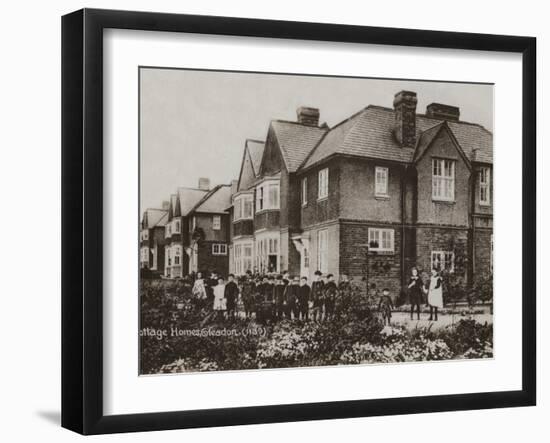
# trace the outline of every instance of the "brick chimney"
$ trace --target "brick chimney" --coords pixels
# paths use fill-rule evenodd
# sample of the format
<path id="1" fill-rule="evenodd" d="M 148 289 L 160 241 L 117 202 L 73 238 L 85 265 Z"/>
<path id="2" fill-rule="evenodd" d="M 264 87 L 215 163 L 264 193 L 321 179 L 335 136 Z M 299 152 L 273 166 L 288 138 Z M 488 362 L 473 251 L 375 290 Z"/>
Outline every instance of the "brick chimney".
<path id="1" fill-rule="evenodd" d="M 168 201 L 162 201 L 162 209 L 165 210 L 169 210 L 170 204 L 170 202 Z"/>
<path id="2" fill-rule="evenodd" d="M 206 191 L 210 190 L 210 179 L 208 178 L 200 177 L 198 183 L 198 188 L 201 190 L 206 190 Z"/>
<path id="3" fill-rule="evenodd" d="M 304 107 L 299 107 L 297 110 L 297 119 L 298 123 L 309 126 L 318 126 L 319 122 L 320 113 L 318 108 Z"/>
<path id="4" fill-rule="evenodd" d="M 458 121 L 460 116 L 460 111 L 459 107 L 452 106 L 438 103 L 432 103 L 427 106 L 426 111 L 426 115 L 432 118 L 445 120 Z"/>
<path id="5" fill-rule="evenodd" d="M 397 140 L 403 148 L 404 147 L 414 148 L 416 143 L 416 116 L 417 96 L 415 92 L 403 90 L 395 94 L 393 103 L 395 114 L 395 120 L 394 133 Z"/>

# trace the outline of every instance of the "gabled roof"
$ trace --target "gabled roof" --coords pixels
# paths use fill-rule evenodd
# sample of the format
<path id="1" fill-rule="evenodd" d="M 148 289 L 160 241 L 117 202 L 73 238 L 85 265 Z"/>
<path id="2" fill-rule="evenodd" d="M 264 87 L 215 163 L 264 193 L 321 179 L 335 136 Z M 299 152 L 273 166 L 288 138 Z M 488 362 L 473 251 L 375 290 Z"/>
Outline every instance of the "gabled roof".
<path id="1" fill-rule="evenodd" d="M 418 139 L 416 147 L 413 158 L 413 162 L 414 161 L 418 160 L 423 154 L 432 142 L 443 127 L 444 123 L 442 122 L 428 129 L 421 133 Z"/>
<path id="2" fill-rule="evenodd" d="M 149 208 L 145 210 L 143 219 L 144 221 L 144 228 L 149 229 L 153 228 L 157 226 L 165 226 L 168 219 L 168 210 L 158 209 L 153 208 Z"/>
<path id="3" fill-rule="evenodd" d="M 178 200 L 180 206 L 181 216 L 186 216 L 203 197 L 209 193 L 210 191 L 193 188 L 179 187 L 177 193 Z"/>
<path id="4" fill-rule="evenodd" d="M 295 172 L 300 166 L 312 150 L 326 133 L 329 128 L 304 125 L 296 122 L 292 122 L 276 120 L 271 121 L 271 127 L 276 138 L 284 161 L 288 172 Z"/>
<path id="5" fill-rule="evenodd" d="M 227 209 L 231 204 L 231 185 L 218 185 L 199 200 L 196 204 L 189 212 L 214 213 L 225 213 Z"/>
<path id="6" fill-rule="evenodd" d="M 413 160 L 415 149 L 401 147 L 393 135 L 394 119 L 394 109 L 371 105 L 331 129 L 304 162 L 301 168 L 307 168 L 332 155 L 339 154 L 409 163 Z M 492 163 L 492 134 L 481 126 L 465 122 L 448 121 L 447 124 L 468 160 Z M 432 134 L 443 120 L 432 118 L 417 113 L 417 141 L 423 144 L 431 142 L 430 137 L 436 136 Z M 430 131 L 424 136 L 424 131 Z"/>
<path id="7" fill-rule="evenodd" d="M 246 148 L 250 157 L 255 175 L 258 176 L 261 164 L 263 154 L 265 146 L 265 142 L 256 140 L 246 139 Z"/>
<path id="8" fill-rule="evenodd" d="M 238 191 L 244 190 L 249 188 L 259 174 L 262 159 L 265 146 L 265 142 L 256 140 L 247 139 L 245 143 L 238 181 Z"/>

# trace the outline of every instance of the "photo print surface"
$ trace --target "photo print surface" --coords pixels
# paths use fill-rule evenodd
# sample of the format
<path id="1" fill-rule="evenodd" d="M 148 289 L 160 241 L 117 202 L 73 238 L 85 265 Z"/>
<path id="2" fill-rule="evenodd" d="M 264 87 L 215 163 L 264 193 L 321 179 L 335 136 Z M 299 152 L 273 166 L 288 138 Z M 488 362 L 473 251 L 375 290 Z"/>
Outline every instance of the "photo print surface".
<path id="1" fill-rule="evenodd" d="M 264 369 L 476 359 L 493 357 L 493 84 L 469 83 L 140 67 L 139 73 L 139 150 L 140 156 L 139 313 L 140 375 L 190 372 Z"/>

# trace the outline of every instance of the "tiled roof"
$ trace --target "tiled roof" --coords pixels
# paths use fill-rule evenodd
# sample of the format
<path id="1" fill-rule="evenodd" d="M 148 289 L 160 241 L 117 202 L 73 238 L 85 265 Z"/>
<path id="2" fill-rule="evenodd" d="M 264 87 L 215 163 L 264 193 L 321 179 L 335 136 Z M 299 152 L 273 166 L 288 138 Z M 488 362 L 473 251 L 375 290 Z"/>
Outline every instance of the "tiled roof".
<path id="1" fill-rule="evenodd" d="M 288 172 L 294 172 L 299 168 L 313 148 L 317 145 L 328 129 L 304 125 L 294 122 L 274 120 L 271 125 L 280 147 L 285 164 L 287 168 Z"/>
<path id="2" fill-rule="evenodd" d="M 444 123 L 440 123 L 422 132 L 419 137 L 417 142 L 416 149 L 414 155 L 414 159 L 415 161 L 422 156 L 424 152 L 432 142 L 439 132 L 444 125 Z"/>
<path id="3" fill-rule="evenodd" d="M 147 228 L 152 228 L 158 226 L 163 226 L 166 224 L 168 217 L 168 210 L 156 209 L 148 208 L 146 211 Z"/>
<path id="4" fill-rule="evenodd" d="M 415 149 L 401 147 L 393 136 L 394 114 L 393 109 L 376 106 L 369 106 L 333 128 L 323 139 L 307 159 L 302 167 L 306 168 L 334 154 L 341 154 L 403 162 L 412 162 Z M 474 161 L 492 162 L 492 134 L 481 126 L 464 122 L 458 122 L 448 121 L 448 125 L 467 157 Z M 423 115 L 417 115 L 417 136 L 420 143 L 424 143 L 428 140 L 442 120 L 427 117 Z M 423 134 L 426 130 L 430 130 L 424 137 Z"/>
<path id="5" fill-rule="evenodd" d="M 257 176 L 259 172 L 260 167 L 265 146 L 265 142 L 254 140 L 247 139 L 246 146 L 248 150 L 254 171 L 255 175 Z"/>
<path id="6" fill-rule="evenodd" d="M 182 216 L 186 216 L 194 207 L 209 191 L 193 188 L 179 187 L 177 195 L 178 195 L 181 213 Z"/>
<path id="7" fill-rule="evenodd" d="M 192 210 L 193 212 L 210 213 L 221 213 L 226 212 L 227 208 L 231 206 L 231 185 L 219 185 L 214 188 L 199 201 Z"/>

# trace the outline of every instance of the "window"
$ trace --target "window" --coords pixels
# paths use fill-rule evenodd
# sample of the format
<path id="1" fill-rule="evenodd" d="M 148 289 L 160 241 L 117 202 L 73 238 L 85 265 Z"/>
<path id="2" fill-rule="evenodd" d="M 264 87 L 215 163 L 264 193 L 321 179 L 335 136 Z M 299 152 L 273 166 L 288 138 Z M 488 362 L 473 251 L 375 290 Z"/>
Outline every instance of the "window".
<path id="1" fill-rule="evenodd" d="M 302 178 L 301 183 L 301 200 L 302 206 L 306 206 L 307 204 L 307 178 Z"/>
<path id="2" fill-rule="evenodd" d="M 309 264 L 310 260 L 309 255 L 309 251 L 307 247 L 304 247 L 302 252 L 303 254 L 303 264 L 304 268 L 309 268 Z"/>
<path id="3" fill-rule="evenodd" d="M 171 223 L 167 223 L 165 229 L 165 238 L 167 238 L 171 236 Z"/>
<path id="4" fill-rule="evenodd" d="M 174 265 L 180 265 L 181 263 L 181 250 L 179 246 L 172 247 L 173 251 Z"/>
<path id="5" fill-rule="evenodd" d="M 432 197 L 434 200 L 449 201 L 454 201 L 455 197 L 455 160 L 439 159 L 433 159 L 432 191 Z"/>
<path id="6" fill-rule="evenodd" d="M 194 215 L 191 220 L 190 227 L 190 232 L 193 233 L 195 231 L 196 227 L 196 218 Z"/>
<path id="7" fill-rule="evenodd" d="M 445 270 L 449 272 L 454 272 L 454 252 L 446 251 L 432 251 L 431 256 L 431 266 L 439 271 Z"/>
<path id="8" fill-rule="evenodd" d="M 394 230 L 392 229 L 368 228 L 368 236 L 369 250 L 373 251 L 382 252 L 394 252 Z"/>
<path id="9" fill-rule="evenodd" d="M 234 221 L 245 219 L 251 219 L 253 216 L 253 199 L 251 195 L 241 195 L 236 197 L 234 203 Z"/>
<path id="10" fill-rule="evenodd" d="M 263 210 L 270 209 L 279 209 L 280 205 L 279 185 L 279 181 L 269 181 L 263 183 L 257 187 L 256 192 L 256 212 Z"/>
<path id="11" fill-rule="evenodd" d="M 384 196 L 382 197 L 388 196 L 388 167 L 375 167 L 375 196 Z"/>
<path id="12" fill-rule="evenodd" d="M 172 255 L 171 248 L 169 247 L 166 248 L 167 265 L 170 266 L 171 266 L 172 262 Z"/>
<path id="13" fill-rule="evenodd" d="M 257 250 L 256 263 L 260 272 L 279 272 L 279 234 L 268 233 L 270 234 L 264 234 L 256 237 L 256 252 Z"/>
<path id="14" fill-rule="evenodd" d="M 149 238 L 149 231 L 146 229 L 141 232 L 141 240 L 148 240 Z"/>
<path id="15" fill-rule="evenodd" d="M 493 234 L 491 234 L 490 245 L 490 272 L 493 273 Z"/>
<path id="16" fill-rule="evenodd" d="M 213 221 L 212 226 L 213 230 L 220 230 L 221 228 L 221 216 L 219 215 L 214 215 L 213 217 Z"/>
<path id="17" fill-rule="evenodd" d="M 149 248 L 145 247 L 141 248 L 141 262 L 146 263 L 148 263 L 149 259 Z"/>
<path id="18" fill-rule="evenodd" d="M 236 243 L 234 247 L 234 270 L 235 274 L 240 275 L 244 275 L 248 270 L 252 270 L 253 250 L 253 244 L 249 242 L 247 243 Z"/>
<path id="19" fill-rule="evenodd" d="M 490 169 L 487 167 L 481 167 L 479 173 L 479 190 L 480 194 L 479 195 L 480 205 L 484 205 L 486 206 L 490 205 Z"/>
<path id="20" fill-rule="evenodd" d="M 174 220 L 173 233 L 180 233 L 180 222 L 181 221 L 177 220 L 175 222 Z"/>
<path id="21" fill-rule="evenodd" d="M 320 170 L 318 174 L 318 199 L 323 199 L 328 197 L 328 181 L 329 177 L 328 172 L 328 168 L 327 168 Z"/>
<path id="22" fill-rule="evenodd" d="M 227 255 L 227 245 L 225 244 L 213 244 L 212 247 L 212 255 Z"/>
<path id="23" fill-rule="evenodd" d="M 318 261 L 318 269 L 324 274 L 328 272 L 328 229 L 318 230 L 317 241 L 318 239 Z"/>
<path id="24" fill-rule="evenodd" d="M 264 209 L 263 204 L 263 196 L 264 188 L 262 187 L 258 187 L 256 191 L 256 210 L 257 212 L 262 210 Z"/>

